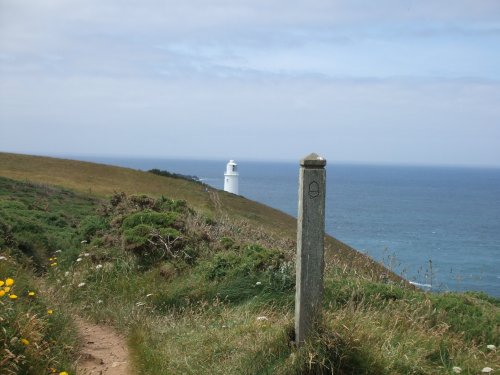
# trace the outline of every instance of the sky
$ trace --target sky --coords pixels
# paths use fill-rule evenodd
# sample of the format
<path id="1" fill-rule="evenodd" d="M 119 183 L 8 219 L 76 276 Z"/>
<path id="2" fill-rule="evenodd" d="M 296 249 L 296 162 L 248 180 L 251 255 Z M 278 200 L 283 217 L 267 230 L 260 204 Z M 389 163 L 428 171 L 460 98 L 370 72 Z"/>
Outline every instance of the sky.
<path id="1" fill-rule="evenodd" d="M 500 0 L 381 0 L 377 1 L 295 0 L 184 0 L 180 1 L 158 0 L 0 0 L 0 151 L 45 155 L 88 155 L 196 159 L 297 160 L 314 151 L 332 162 L 486 166 L 500 167 Z"/>

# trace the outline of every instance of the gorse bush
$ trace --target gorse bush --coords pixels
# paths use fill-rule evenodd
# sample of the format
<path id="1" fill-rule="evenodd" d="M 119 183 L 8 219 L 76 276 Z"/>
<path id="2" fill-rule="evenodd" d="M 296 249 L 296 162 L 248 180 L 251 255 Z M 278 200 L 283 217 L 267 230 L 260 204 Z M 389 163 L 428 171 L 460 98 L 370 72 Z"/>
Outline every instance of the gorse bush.
<path id="1" fill-rule="evenodd" d="M 125 230 L 133 228 L 139 225 L 144 224 L 149 225 L 155 227 L 168 227 L 174 225 L 178 216 L 178 214 L 174 212 L 158 212 L 146 210 L 147 211 L 140 211 L 132 214 L 128 216 L 123 220 L 122 227 Z"/>

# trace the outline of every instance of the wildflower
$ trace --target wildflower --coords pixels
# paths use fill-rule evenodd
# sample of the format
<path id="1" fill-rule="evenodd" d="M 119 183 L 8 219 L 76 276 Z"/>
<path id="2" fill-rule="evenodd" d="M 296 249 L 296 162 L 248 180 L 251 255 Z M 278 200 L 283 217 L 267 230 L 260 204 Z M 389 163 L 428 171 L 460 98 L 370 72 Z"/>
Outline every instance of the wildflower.
<path id="1" fill-rule="evenodd" d="M 77 257 L 76 262 L 80 262 L 82 259 L 83 258 L 78 258 Z"/>
<path id="2" fill-rule="evenodd" d="M 487 349 L 490 350 L 495 350 L 496 348 L 496 346 L 491 344 L 489 345 L 487 345 Z"/>
<path id="3" fill-rule="evenodd" d="M 67 277 L 68 275 L 69 277 L 70 272 L 68 271 L 66 271 L 64 275 Z"/>
<path id="4" fill-rule="evenodd" d="M 256 282 L 255 286 L 256 284 L 257 286 L 262 284 L 260 281 Z"/>
<path id="5" fill-rule="evenodd" d="M 61 372 L 60 371 L 59 375 L 70 375 L 65 371 Z"/>
<path id="6" fill-rule="evenodd" d="M 494 370 L 490 367 L 486 367 L 482 369 L 481 372 L 484 373 L 489 373 L 493 371 Z"/>
<path id="7" fill-rule="evenodd" d="M 32 297 L 35 296 L 35 292 L 31 291 L 28 293 L 28 296 Z"/>
<path id="8" fill-rule="evenodd" d="M 14 280 L 11 278 L 7 278 L 5 282 L 5 285 L 8 287 L 12 286 L 14 284 Z"/>
<path id="9" fill-rule="evenodd" d="M 90 253 L 84 253 L 83 255 L 86 257 L 90 256 Z"/>
<path id="10" fill-rule="evenodd" d="M 53 310 L 52 309 L 48 309 L 47 312 L 47 314 L 51 315 L 52 313 L 53 315 Z"/>
<path id="11" fill-rule="evenodd" d="M 0 297 L 3 297 L 6 293 L 4 290 L 0 290 Z"/>
<path id="12" fill-rule="evenodd" d="M 455 365 L 452 369 L 454 373 L 461 373 L 462 369 L 460 367 L 456 366 Z"/>
<path id="13" fill-rule="evenodd" d="M 53 267 L 57 266 L 57 262 L 54 262 L 49 265 L 52 267 Z"/>
<path id="14" fill-rule="evenodd" d="M 9 293 L 11 289 L 10 287 L 4 287 L 4 289 L 3 289 L 5 293 Z"/>
<path id="15" fill-rule="evenodd" d="M 0 286 L 1 288 L 4 284 L 4 281 L 2 280 L 0 280 Z"/>
<path id="16" fill-rule="evenodd" d="M 86 285 L 86 283 L 84 282 L 82 282 L 78 284 L 78 287 L 82 287 Z"/>
<path id="17" fill-rule="evenodd" d="M 61 250 L 56 250 L 55 253 L 60 253 L 63 251 Z"/>
<path id="18" fill-rule="evenodd" d="M 18 298 L 18 296 L 14 294 L 9 294 L 9 298 L 13 300 Z"/>
<path id="19" fill-rule="evenodd" d="M 97 270 L 102 268 L 103 266 L 100 264 L 95 267 Z"/>
<path id="20" fill-rule="evenodd" d="M 82 244 L 86 244 L 88 242 L 86 240 L 82 240 L 81 242 Z"/>
<path id="21" fill-rule="evenodd" d="M 23 338 L 19 341 L 22 341 L 20 342 L 26 346 L 29 345 L 29 340 L 28 340 L 24 338 Z"/>

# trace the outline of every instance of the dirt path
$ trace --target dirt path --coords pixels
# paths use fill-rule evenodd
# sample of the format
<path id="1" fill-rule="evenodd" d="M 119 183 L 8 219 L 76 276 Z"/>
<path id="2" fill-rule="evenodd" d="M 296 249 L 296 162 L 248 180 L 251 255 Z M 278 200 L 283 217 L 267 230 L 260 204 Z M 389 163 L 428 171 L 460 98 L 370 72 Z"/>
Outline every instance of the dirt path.
<path id="1" fill-rule="evenodd" d="M 125 338 L 121 336 L 111 328 L 107 326 L 93 324 L 80 318 L 76 318 L 75 320 L 79 333 L 83 339 L 83 343 L 78 362 L 77 373 L 80 375 L 132 375 L 130 367 L 128 350 Z"/>

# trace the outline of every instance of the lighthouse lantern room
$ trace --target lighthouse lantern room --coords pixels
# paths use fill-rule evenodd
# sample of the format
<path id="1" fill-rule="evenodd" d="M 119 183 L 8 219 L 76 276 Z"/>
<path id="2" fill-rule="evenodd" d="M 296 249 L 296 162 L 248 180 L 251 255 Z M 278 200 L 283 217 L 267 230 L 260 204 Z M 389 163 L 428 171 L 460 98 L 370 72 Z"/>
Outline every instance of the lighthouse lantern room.
<path id="1" fill-rule="evenodd" d="M 224 174 L 225 177 L 224 182 L 224 191 L 232 193 L 237 195 L 239 194 L 238 189 L 239 188 L 238 183 L 239 174 L 238 172 L 237 165 L 234 160 L 230 160 L 227 164 L 226 168 L 226 172 Z"/>

